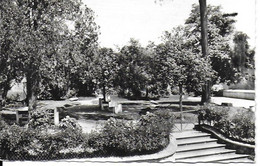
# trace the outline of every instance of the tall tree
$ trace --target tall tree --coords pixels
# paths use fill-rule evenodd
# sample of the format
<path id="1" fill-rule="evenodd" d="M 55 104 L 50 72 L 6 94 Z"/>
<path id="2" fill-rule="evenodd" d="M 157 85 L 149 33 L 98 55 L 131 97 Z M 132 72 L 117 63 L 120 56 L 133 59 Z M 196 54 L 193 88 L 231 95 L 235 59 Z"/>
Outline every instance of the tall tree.
<path id="1" fill-rule="evenodd" d="M 248 38 L 247 34 L 246 34 L 242 32 L 236 32 L 233 39 L 234 45 L 233 62 L 236 68 L 241 72 L 245 71 L 246 68 L 255 68 L 253 67 L 254 61 L 254 57 L 250 52 L 249 45 L 247 40 Z"/>
<path id="2" fill-rule="evenodd" d="M 146 55 L 144 53 L 144 49 L 139 43 L 137 40 L 131 39 L 128 45 L 124 46 L 120 51 L 118 58 L 117 57 L 118 70 L 115 81 L 115 85 L 119 88 L 122 95 L 125 95 L 126 90 L 127 91 L 127 95 L 130 96 L 141 97 L 141 91 L 145 88 L 148 78 L 148 76 L 146 68 L 146 64 L 147 60 L 144 59 L 146 59 Z"/>
<path id="3" fill-rule="evenodd" d="M 200 8 L 201 32 L 201 37 L 202 55 L 203 57 L 207 57 L 208 55 L 208 44 L 207 27 L 207 7 L 206 0 L 199 0 Z M 210 80 L 205 80 L 205 86 L 204 84 L 201 100 L 202 103 L 209 103 L 210 101 Z"/>
<path id="4" fill-rule="evenodd" d="M 19 69 L 19 61 L 15 55 L 13 53 L 13 49 L 15 48 L 18 37 L 21 33 L 15 30 L 20 28 L 18 24 L 22 21 L 19 17 L 19 12 L 15 11 L 12 11 L 15 9 L 16 5 L 11 1 L 0 1 L 0 55 L 0 88 L 2 91 L 2 103 L 4 106 L 6 99 L 7 93 L 11 88 L 11 81 L 16 80 L 18 81 L 21 80 L 21 76 L 20 78 L 21 73 Z"/>
<path id="5" fill-rule="evenodd" d="M 98 53 L 95 57 L 94 63 L 95 65 L 94 75 L 95 75 L 97 83 L 99 87 L 102 91 L 104 101 L 106 102 L 106 96 L 109 91 L 113 86 L 114 88 L 114 78 L 116 74 L 117 70 L 117 66 L 116 59 L 117 58 L 116 55 L 111 48 L 102 48 L 100 49 L 99 49 Z"/>
<path id="6" fill-rule="evenodd" d="M 180 27 L 174 28 L 171 32 L 166 32 L 164 36 L 164 44 L 167 50 L 165 53 L 168 59 L 167 61 L 171 62 L 170 64 L 173 66 L 171 70 L 172 70 L 169 81 L 171 84 L 179 87 L 180 101 L 180 108 L 182 108 L 181 103 L 182 99 L 183 89 L 186 89 L 186 91 L 191 92 L 201 91 L 202 86 L 205 80 L 212 78 L 214 73 L 208 60 L 206 57 L 202 57 L 198 54 L 193 52 L 189 46 L 188 48 L 190 37 L 189 33 L 185 30 L 188 30 L 184 27 L 178 26 Z"/>
<path id="7" fill-rule="evenodd" d="M 11 54 L 16 57 L 11 59 L 16 61 L 16 63 L 19 64 L 19 68 L 25 75 L 27 82 L 27 103 L 31 111 L 35 105 L 36 97 L 40 90 L 39 88 L 42 78 L 49 76 L 52 81 L 58 76 L 62 79 L 64 70 L 48 70 L 63 65 L 56 65 L 67 57 L 73 57 L 75 53 L 79 58 L 88 53 L 80 54 L 76 51 L 72 56 L 71 52 L 66 52 L 65 42 L 69 48 L 72 48 L 72 43 L 79 47 L 86 48 L 91 44 L 96 42 L 96 26 L 93 21 L 93 12 L 82 3 L 81 0 L 71 1 L 73 0 L 64 1 L 48 0 L 50 1 L 42 0 L 32 0 L 28 1 L 22 0 L 10 0 L 10 3 L 13 4 L 11 10 L 13 13 L 17 13 L 15 18 L 20 21 L 12 21 L 16 25 L 14 31 L 17 33 L 10 34 L 11 37 L 16 39 L 14 48 Z M 73 39 L 72 35 L 78 35 L 82 37 L 77 40 Z M 71 23 L 73 26 L 69 28 L 67 23 Z M 80 33 L 82 29 L 84 29 L 84 33 Z M 81 43 L 91 43 L 89 44 L 83 44 Z M 67 60 L 63 60 L 63 62 L 67 62 Z M 53 67 L 49 65 L 53 63 Z M 92 27 L 88 29 L 85 27 Z M 89 39 L 84 41 L 83 39 Z M 60 72 L 62 74 L 56 74 Z M 85 24 L 85 26 L 80 26 Z M 54 73 L 50 72 L 54 71 Z"/>
<path id="8" fill-rule="evenodd" d="M 62 35 L 58 45 L 56 45 L 56 52 L 53 58 L 52 63 L 46 64 L 54 73 L 50 78 L 48 74 L 47 80 L 45 86 L 49 88 L 51 93 L 51 97 L 59 98 L 70 95 L 65 93 L 69 93 L 71 89 L 78 95 L 84 95 L 91 91 L 89 87 L 94 87 L 93 81 L 94 77 L 93 73 L 94 63 L 93 63 L 97 48 L 98 44 L 97 42 L 99 33 L 97 24 L 95 22 L 94 14 L 92 10 L 86 6 L 82 6 L 81 3 L 80 11 L 74 15 L 76 17 L 71 20 L 66 20 Z M 67 24 L 70 24 L 68 28 Z"/>
<path id="9" fill-rule="evenodd" d="M 202 56 L 206 57 L 208 53 L 208 46 L 207 25 L 207 5 L 206 0 L 199 0 L 200 14 L 200 23 L 201 33 L 201 40 Z M 206 102 L 210 102 L 210 88 L 209 83 L 207 80 L 204 87 L 204 92 L 203 92 L 201 100 L 202 103 Z M 164 0 L 160 0 L 158 1 L 162 1 Z"/>
<path id="10" fill-rule="evenodd" d="M 167 89 L 170 85 L 168 76 L 170 76 L 173 69 L 174 65 L 170 64 L 173 63 L 167 57 L 166 52 L 165 54 L 167 48 L 162 44 L 156 45 L 154 43 L 150 43 L 146 48 L 145 52 L 147 59 L 146 69 L 147 73 L 147 81 L 145 89 L 146 89 L 146 98 L 158 98 L 169 94 L 169 89 Z"/>
<path id="11" fill-rule="evenodd" d="M 210 60 L 213 68 L 217 73 L 218 77 L 214 80 L 212 80 L 213 83 L 217 82 L 231 82 L 235 81 L 237 72 L 234 67 L 232 63 L 232 59 L 231 54 L 232 50 L 230 46 L 230 40 L 234 31 L 234 23 L 235 21 L 233 17 L 227 17 L 221 10 L 221 6 L 214 6 L 208 5 L 207 9 L 208 9 L 207 15 L 208 21 L 208 56 L 207 56 Z M 200 46 L 200 10 L 198 5 L 193 5 L 191 13 L 189 17 L 186 21 L 185 25 L 191 33 L 190 42 L 190 47 L 192 47 L 194 52 L 198 53 L 202 53 Z"/>
<path id="12" fill-rule="evenodd" d="M 207 57 L 208 55 L 208 36 L 207 31 L 208 33 L 207 28 L 208 30 L 207 25 L 207 5 L 206 0 L 199 0 L 200 14 L 201 33 L 201 39 L 202 55 L 203 57 Z"/>

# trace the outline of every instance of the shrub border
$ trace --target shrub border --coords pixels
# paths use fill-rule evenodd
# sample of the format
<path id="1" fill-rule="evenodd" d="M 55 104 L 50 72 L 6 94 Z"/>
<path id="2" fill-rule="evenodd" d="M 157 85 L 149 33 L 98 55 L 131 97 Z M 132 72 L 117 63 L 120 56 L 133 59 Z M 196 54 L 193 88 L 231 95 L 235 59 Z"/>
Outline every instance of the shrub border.
<path id="1" fill-rule="evenodd" d="M 141 155 L 136 156 L 118 157 L 103 157 L 87 158 L 77 159 L 63 160 L 65 159 L 59 160 L 55 160 L 58 162 L 65 162 L 63 161 L 70 162 L 98 162 L 102 163 L 106 162 L 117 163 L 124 162 L 122 163 L 135 162 L 149 162 L 156 161 L 170 157 L 174 155 L 177 149 L 177 145 L 175 137 L 171 134 L 170 135 L 170 140 L 168 146 L 162 150 L 158 152 L 153 154 Z"/>

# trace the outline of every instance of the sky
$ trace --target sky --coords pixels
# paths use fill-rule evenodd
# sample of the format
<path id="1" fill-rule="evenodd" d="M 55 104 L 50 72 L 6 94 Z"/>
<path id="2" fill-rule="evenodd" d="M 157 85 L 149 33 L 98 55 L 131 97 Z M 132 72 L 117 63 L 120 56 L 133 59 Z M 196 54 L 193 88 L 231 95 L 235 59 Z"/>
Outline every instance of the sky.
<path id="1" fill-rule="evenodd" d="M 156 43 L 160 43 L 160 38 L 165 30 L 169 30 L 179 25 L 184 25 L 185 20 L 190 14 L 192 6 L 195 2 L 197 5 L 199 0 L 165 0 L 159 4 L 159 0 L 155 3 L 156 0 L 83 0 L 83 2 L 95 12 L 96 22 L 100 27 L 100 31 L 99 42 L 102 47 L 110 47 L 112 48 L 121 47 L 127 44 L 131 38 L 137 39 L 143 46 L 147 45 L 150 40 Z M 255 0 L 207 0 L 207 4 L 214 5 L 221 5 L 223 13 L 228 13 L 237 12 L 235 27 L 237 31 L 241 31 L 245 33 L 250 37 L 249 42 L 251 48 L 254 48 L 256 44 L 255 39 L 256 33 L 255 35 L 256 27 L 255 22 L 256 18 L 255 11 Z"/>

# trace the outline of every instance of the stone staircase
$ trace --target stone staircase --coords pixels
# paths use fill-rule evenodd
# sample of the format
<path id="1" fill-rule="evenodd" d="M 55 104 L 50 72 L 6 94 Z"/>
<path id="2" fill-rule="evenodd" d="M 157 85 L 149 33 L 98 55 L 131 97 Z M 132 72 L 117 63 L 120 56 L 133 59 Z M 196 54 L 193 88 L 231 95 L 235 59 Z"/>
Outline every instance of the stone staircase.
<path id="1" fill-rule="evenodd" d="M 225 144 L 221 144 L 217 143 L 217 139 L 211 138 L 209 134 L 198 131 L 192 130 L 189 131 L 175 132 L 174 135 L 175 139 L 176 137 L 177 145 L 177 150 L 174 156 L 175 162 L 183 162 L 194 163 L 198 162 L 223 163 L 251 163 L 255 162 L 249 159 L 248 160 L 249 155 L 240 154 L 236 154 L 236 150 L 227 149 L 225 148 Z"/>

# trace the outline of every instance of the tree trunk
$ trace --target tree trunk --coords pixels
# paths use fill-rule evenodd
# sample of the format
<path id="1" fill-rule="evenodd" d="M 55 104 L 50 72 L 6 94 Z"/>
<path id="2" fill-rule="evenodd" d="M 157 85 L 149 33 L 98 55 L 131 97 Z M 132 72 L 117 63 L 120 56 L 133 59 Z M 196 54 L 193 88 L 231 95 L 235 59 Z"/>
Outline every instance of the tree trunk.
<path id="1" fill-rule="evenodd" d="M 200 8 L 200 13 L 201 31 L 201 41 L 202 51 L 202 55 L 204 58 L 208 58 L 208 43 L 207 26 L 207 5 L 206 0 L 199 0 Z M 203 85 L 202 92 L 201 103 L 209 103 L 210 101 L 210 82 L 205 80 L 205 84 Z"/>
<path id="2" fill-rule="evenodd" d="M 102 87 L 103 99 L 105 103 L 106 101 L 106 90 L 104 82 Z"/>
<path id="3" fill-rule="evenodd" d="M 201 102 L 202 104 L 206 103 L 210 103 L 211 99 L 211 81 L 210 80 L 206 80 L 205 83 L 205 85 L 203 85 Z"/>
<path id="4" fill-rule="evenodd" d="M 180 115 L 181 128 L 181 132 L 183 128 L 183 112 L 182 114 L 183 110 L 182 103 L 182 99 L 183 93 L 182 84 L 179 84 L 179 101 Z"/>
<path id="5" fill-rule="evenodd" d="M 10 84 L 10 80 L 8 78 L 7 81 L 5 81 L 3 89 L 2 98 L 2 104 L 1 102 L 2 106 L 5 106 L 6 102 L 7 94 L 8 92 L 11 88 Z"/>
<path id="6" fill-rule="evenodd" d="M 146 89 L 146 93 L 145 98 L 148 99 L 149 91 L 147 87 Z"/>
<path id="7" fill-rule="evenodd" d="M 206 0 L 199 0 L 200 8 L 200 14 L 201 30 L 201 40 L 202 52 L 202 56 L 206 58 L 207 58 L 208 54 L 208 43 L 207 26 L 207 5 Z"/>
<path id="8" fill-rule="evenodd" d="M 182 103 L 182 99 L 183 93 L 182 84 L 179 84 L 179 104 L 180 112 L 184 111 L 183 110 Z"/>
<path id="9" fill-rule="evenodd" d="M 36 88 L 37 78 L 33 78 L 33 74 L 32 73 L 28 73 L 26 76 L 26 91 L 27 89 L 26 98 L 26 103 L 28 107 L 28 110 L 31 111 L 35 109 L 36 107 Z"/>

